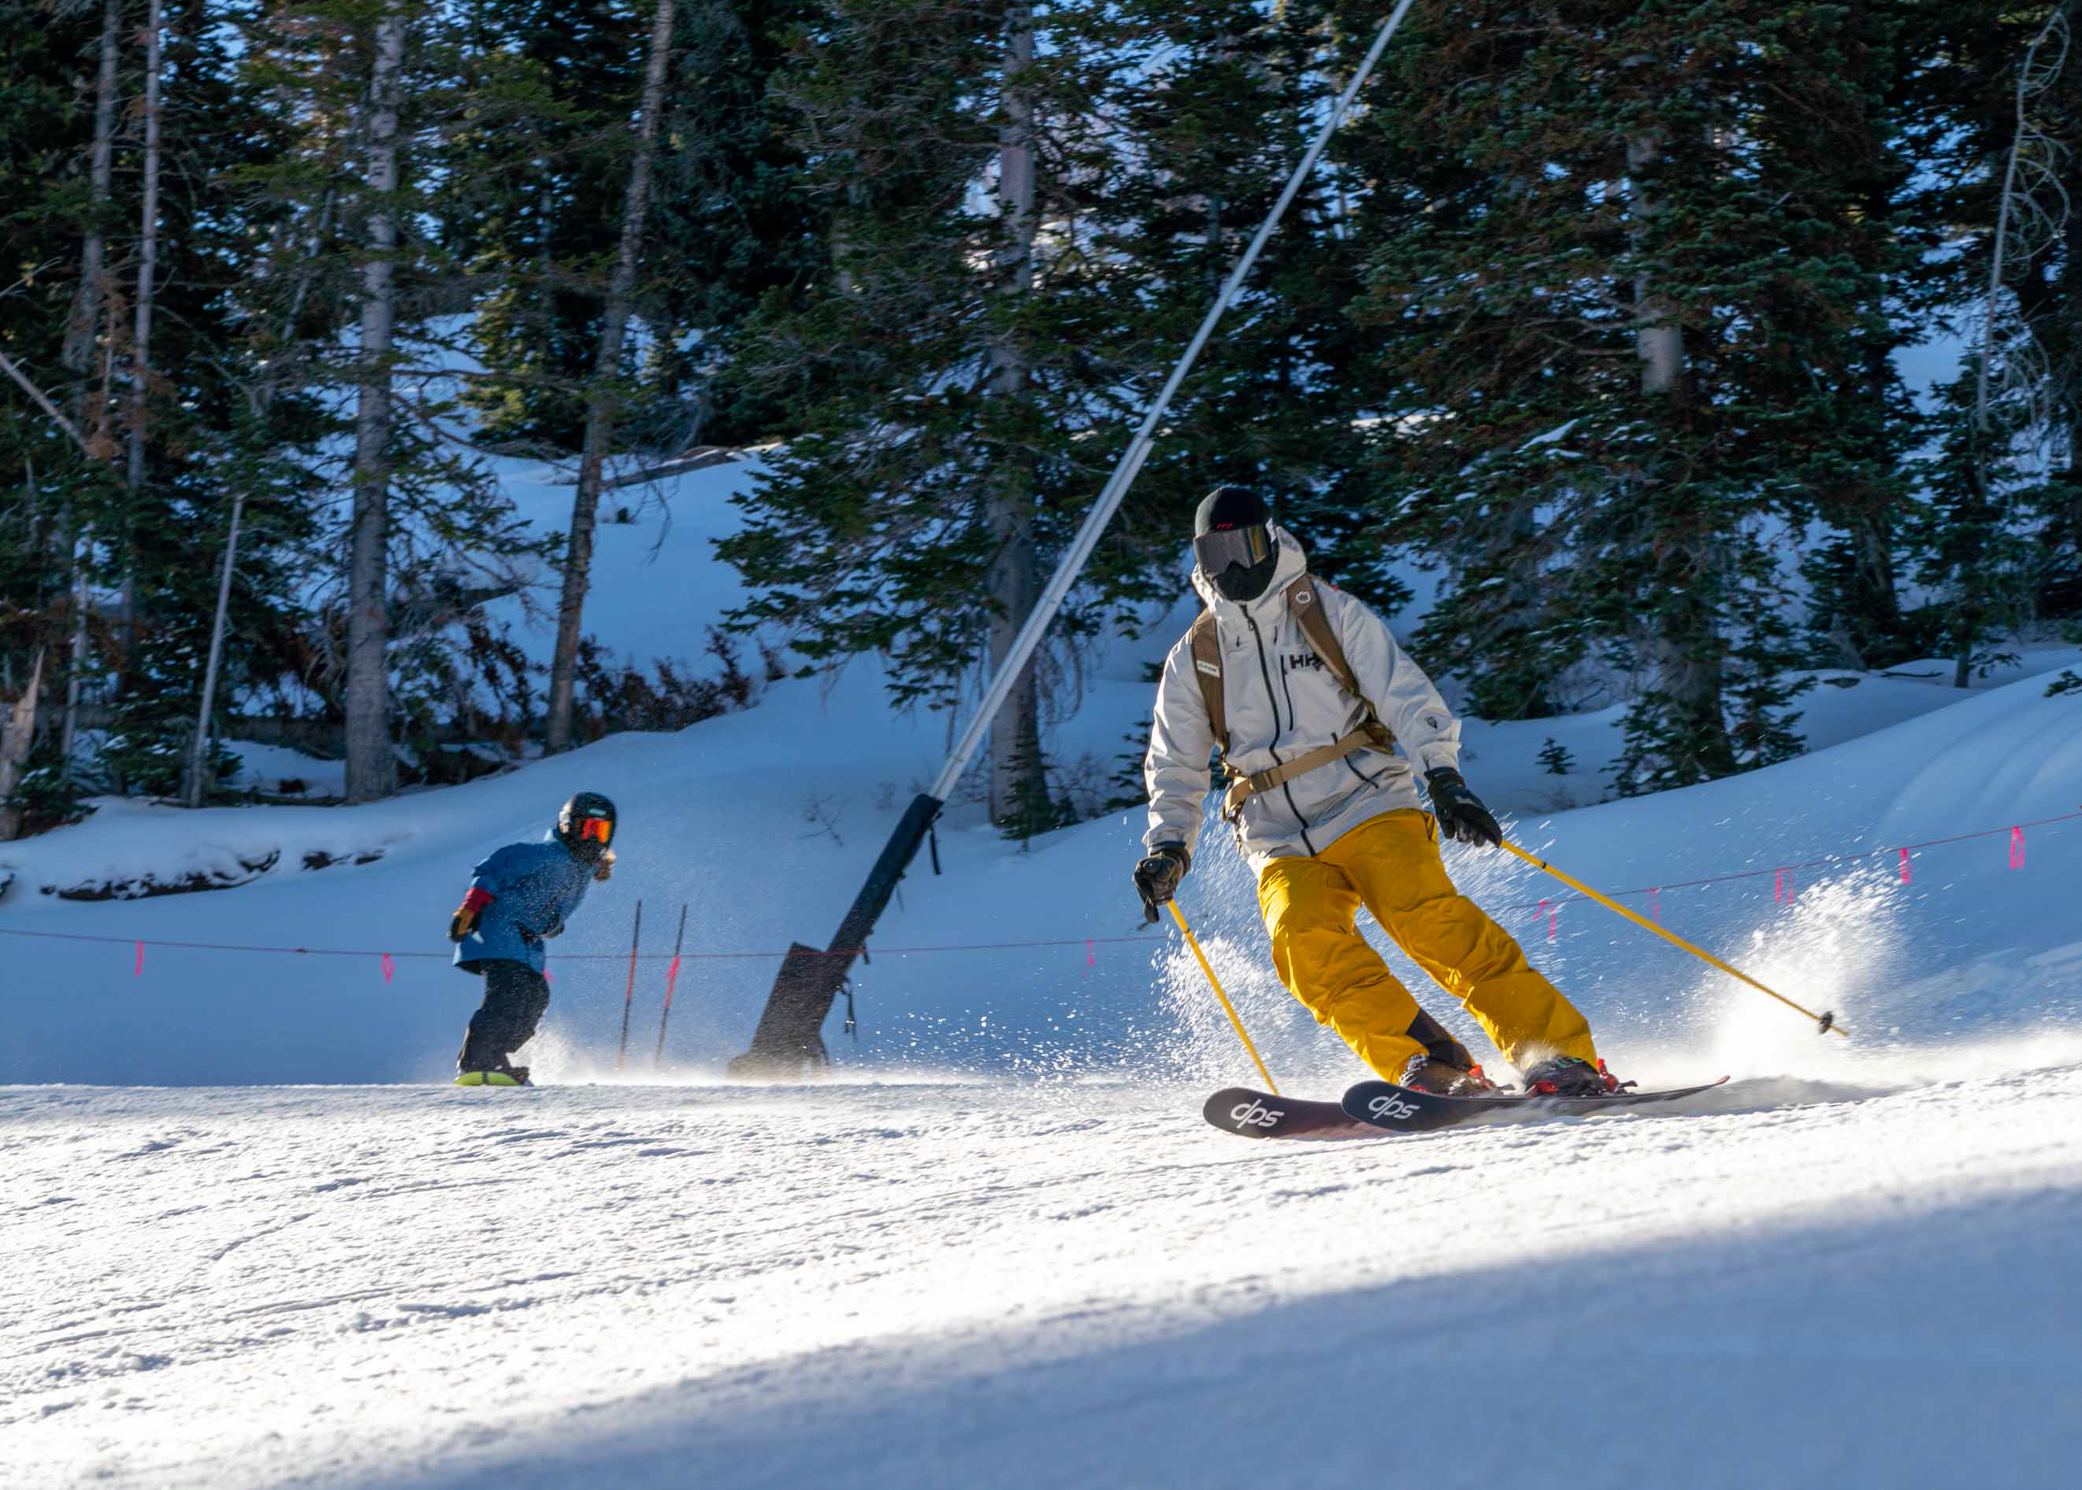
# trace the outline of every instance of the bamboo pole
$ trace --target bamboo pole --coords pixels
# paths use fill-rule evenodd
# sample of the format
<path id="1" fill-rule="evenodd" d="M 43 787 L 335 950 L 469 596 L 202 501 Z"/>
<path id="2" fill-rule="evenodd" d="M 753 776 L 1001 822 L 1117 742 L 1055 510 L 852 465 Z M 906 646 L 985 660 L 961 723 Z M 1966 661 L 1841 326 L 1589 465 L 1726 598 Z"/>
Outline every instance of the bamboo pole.
<path id="1" fill-rule="evenodd" d="M 688 906 L 683 903 L 671 961 L 668 965 L 665 990 L 656 1049 L 654 1053 L 654 1069 L 661 1069 L 667 1024 L 673 1000 L 677 977 L 681 966 L 681 954 L 688 911 Z"/>
<path id="2" fill-rule="evenodd" d="M 640 898 L 636 904 L 631 950 L 629 956 L 624 1012 L 621 1029 L 617 1066 L 618 1072 L 625 1068 L 634 988 L 637 974 L 641 927 L 642 902 Z"/>

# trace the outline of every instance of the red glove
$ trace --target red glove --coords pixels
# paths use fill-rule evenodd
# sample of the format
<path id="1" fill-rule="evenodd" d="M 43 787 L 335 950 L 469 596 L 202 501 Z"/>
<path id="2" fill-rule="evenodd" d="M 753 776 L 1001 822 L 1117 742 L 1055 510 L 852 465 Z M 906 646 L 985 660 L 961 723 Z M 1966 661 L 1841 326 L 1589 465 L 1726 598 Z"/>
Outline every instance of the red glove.
<path id="1" fill-rule="evenodd" d="M 493 902 L 494 898 L 487 890 L 473 885 L 466 894 L 460 906 L 452 917 L 449 930 L 449 940 L 458 942 L 466 938 L 475 930 L 481 911 Z"/>

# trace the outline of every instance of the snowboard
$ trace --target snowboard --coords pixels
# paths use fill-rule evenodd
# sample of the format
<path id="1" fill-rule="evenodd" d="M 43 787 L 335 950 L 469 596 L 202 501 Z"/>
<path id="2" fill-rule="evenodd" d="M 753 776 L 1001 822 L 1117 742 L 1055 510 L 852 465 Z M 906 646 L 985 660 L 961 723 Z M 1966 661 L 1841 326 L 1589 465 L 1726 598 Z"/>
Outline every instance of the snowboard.
<path id="1" fill-rule="evenodd" d="M 465 1086 L 519 1087 L 529 1084 L 524 1079 L 518 1080 L 504 1072 L 469 1071 L 460 1073 L 454 1079 L 454 1085 Z"/>
<path id="2" fill-rule="evenodd" d="M 1244 1137 L 1322 1140 L 1380 1137 L 1380 1132 L 1370 1124 L 1350 1117 L 1337 1102 L 1287 1098 L 1248 1088 L 1236 1087 L 1217 1091 L 1204 1103 L 1203 1116 L 1212 1125 Z"/>
<path id="3" fill-rule="evenodd" d="M 1714 1081 L 1687 1087 L 1649 1091 L 1626 1091 L 1593 1097 L 1571 1097 L 1510 1093 L 1479 1097 L 1455 1097 L 1419 1092 L 1380 1080 L 1359 1083 L 1348 1089 L 1338 1107 L 1348 1119 L 1387 1132 L 1425 1132 L 1458 1125 L 1516 1121 L 1546 1116 L 1591 1115 L 1676 1100 L 1716 1088 L 1730 1079 L 1726 1075 Z"/>

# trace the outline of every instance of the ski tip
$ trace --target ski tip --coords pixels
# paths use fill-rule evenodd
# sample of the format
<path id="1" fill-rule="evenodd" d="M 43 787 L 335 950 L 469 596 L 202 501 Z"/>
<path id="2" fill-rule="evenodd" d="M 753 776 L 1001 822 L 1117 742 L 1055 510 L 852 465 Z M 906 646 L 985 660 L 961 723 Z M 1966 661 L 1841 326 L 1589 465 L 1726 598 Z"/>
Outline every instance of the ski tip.
<path id="1" fill-rule="evenodd" d="M 1232 1134 L 1253 1139 L 1327 1139 L 1375 1136 L 1365 1125 L 1352 1122 L 1336 1103 L 1298 1099 L 1242 1087 L 1217 1090 L 1203 1105 L 1203 1117 L 1209 1124 Z"/>

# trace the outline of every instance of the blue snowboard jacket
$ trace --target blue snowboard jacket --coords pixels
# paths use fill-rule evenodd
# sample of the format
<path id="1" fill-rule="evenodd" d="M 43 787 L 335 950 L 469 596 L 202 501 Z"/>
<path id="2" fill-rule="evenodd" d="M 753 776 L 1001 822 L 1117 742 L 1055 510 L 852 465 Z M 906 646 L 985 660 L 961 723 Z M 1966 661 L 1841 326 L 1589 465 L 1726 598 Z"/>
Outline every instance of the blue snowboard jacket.
<path id="1" fill-rule="evenodd" d="M 456 945 L 453 965 L 469 972 L 479 972 L 481 964 L 493 961 L 521 962 L 540 974 L 545 968 L 544 940 L 561 934 L 568 919 L 582 903 L 596 868 L 576 858 L 551 832 L 543 841 L 502 846 L 474 868 L 471 886 L 491 896 L 471 934 Z"/>

